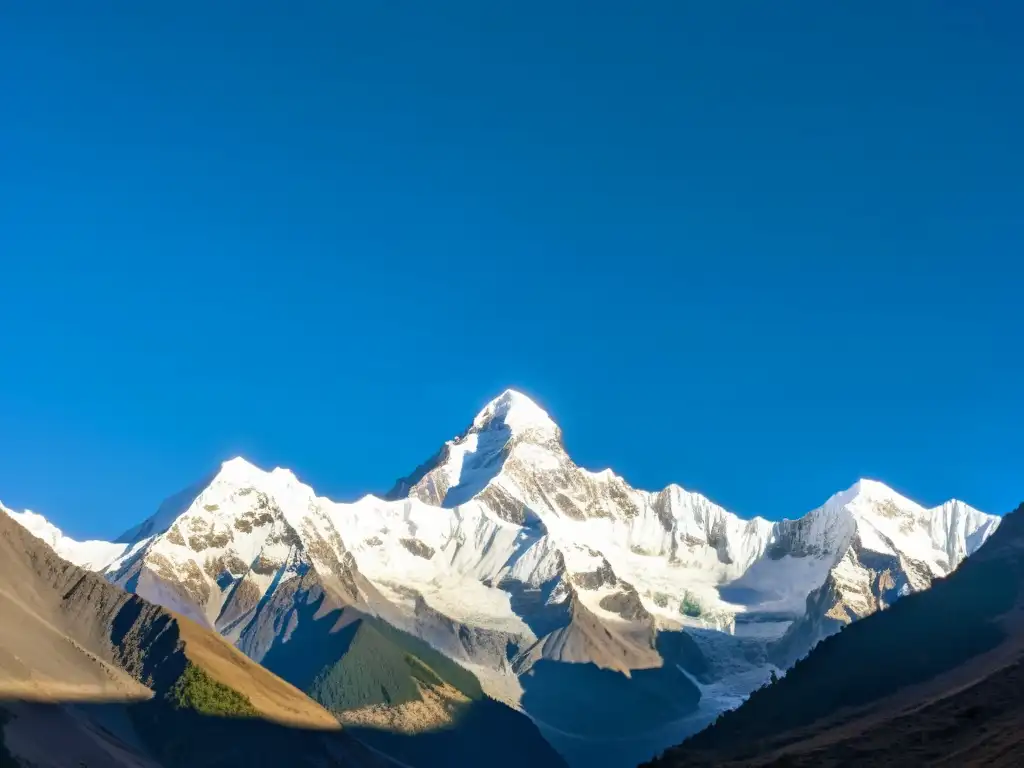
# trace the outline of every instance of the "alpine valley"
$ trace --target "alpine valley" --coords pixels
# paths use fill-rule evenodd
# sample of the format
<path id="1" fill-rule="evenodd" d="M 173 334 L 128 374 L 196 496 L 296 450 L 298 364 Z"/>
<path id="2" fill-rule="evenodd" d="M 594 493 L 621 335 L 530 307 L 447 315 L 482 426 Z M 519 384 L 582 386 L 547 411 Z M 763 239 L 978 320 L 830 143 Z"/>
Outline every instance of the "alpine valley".
<path id="1" fill-rule="evenodd" d="M 287 469 L 265 471 L 238 457 L 162 504 L 154 514 L 113 541 L 72 541 L 38 514 L 4 510 L 67 562 L 103 575 L 109 583 L 213 630 L 248 657 L 311 697 L 369 749 L 416 768 L 447 765 L 563 765 L 616 768 L 640 763 L 699 730 L 793 664 L 824 638 L 951 573 L 995 531 L 1001 520 L 955 500 L 927 509 L 873 480 L 861 480 L 793 520 L 744 519 L 675 484 L 654 493 L 635 489 L 611 471 L 592 472 L 576 465 L 565 451 L 560 429 L 539 406 L 522 394 L 508 390 L 484 407 L 469 427 L 384 495 L 341 504 L 319 496 Z"/>

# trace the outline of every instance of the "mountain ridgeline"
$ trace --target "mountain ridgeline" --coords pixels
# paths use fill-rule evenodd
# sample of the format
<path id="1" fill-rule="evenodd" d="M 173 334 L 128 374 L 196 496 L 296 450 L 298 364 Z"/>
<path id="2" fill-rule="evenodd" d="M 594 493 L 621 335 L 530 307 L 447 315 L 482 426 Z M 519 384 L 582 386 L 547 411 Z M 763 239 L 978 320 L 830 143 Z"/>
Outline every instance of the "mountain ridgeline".
<path id="1" fill-rule="evenodd" d="M 126 590 L 192 619 L 316 700 L 363 742 L 420 768 L 445 764 L 445 755 L 502 740 L 490 763 L 591 766 L 632 766 L 695 733 L 841 629 L 945 578 L 995 532 L 1001 520 L 955 500 L 925 509 L 877 481 L 861 480 L 810 512 L 791 520 L 742 519 L 702 496 L 674 485 L 656 492 L 640 491 L 609 470 L 593 472 L 576 465 L 566 453 L 560 429 L 542 408 L 519 392 L 507 391 L 486 405 L 462 434 L 448 442 L 386 495 L 341 504 L 319 496 L 287 469 L 262 470 L 239 457 L 165 502 L 156 512 L 112 542 L 71 540 L 37 514 L 7 512 L 61 554 Z"/>

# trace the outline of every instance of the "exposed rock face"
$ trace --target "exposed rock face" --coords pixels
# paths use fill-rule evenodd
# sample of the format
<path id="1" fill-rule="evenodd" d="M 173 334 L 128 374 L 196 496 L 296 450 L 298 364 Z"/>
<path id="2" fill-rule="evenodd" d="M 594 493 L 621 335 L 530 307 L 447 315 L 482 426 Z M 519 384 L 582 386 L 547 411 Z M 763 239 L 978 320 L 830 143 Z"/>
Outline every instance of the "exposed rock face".
<path id="1" fill-rule="evenodd" d="M 409 552 L 418 557 L 428 560 L 433 557 L 435 550 L 431 547 L 418 540 L 409 538 L 404 538 L 399 541 Z"/>
<path id="2" fill-rule="evenodd" d="M 647 621 L 652 618 L 650 613 L 645 609 L 636 589 L 629 585 L 623 585 L 623 590 L 600 598 L 599 605 L 604 610 L 615 614 L 628 621 Z"/>

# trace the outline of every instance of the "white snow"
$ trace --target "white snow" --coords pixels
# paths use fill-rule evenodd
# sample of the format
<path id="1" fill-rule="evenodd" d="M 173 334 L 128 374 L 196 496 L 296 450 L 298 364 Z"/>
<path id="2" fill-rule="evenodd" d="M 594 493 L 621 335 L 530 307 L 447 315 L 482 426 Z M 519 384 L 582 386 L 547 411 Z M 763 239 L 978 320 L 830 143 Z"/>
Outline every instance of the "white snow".
<path id="1" fill-rule="evenodd" d="M 481 429 L 489 425 L 498 424 L 504 425 L 515 435 L 531 431 L 555 436 L 558 432 L 557 426 L 547 413 L 526 396 L 514 390 L 509 389 L 487 404 L 474 420 L 474 428 Z"/>
<path id="2" fill-rule="evenodd" d="M 181 545 L 158 533 L 133 544 L 72 541 L 38 514 L 5 511 L 71 561 L 98 570 L 115 571 L 139 552 L 164 556 L 177 570 L 228 554 L 247 564 L 261 557 L 283 564 L 290 554 L 288 544 L 266 544 L 274 525 L 241 530 L 232 525 L 238 516 L 252 509 L 256 492 L 266 495 L 300 536 L 313 535 L 343 547 L 334 554 L 353 553 L 361 573 L 398 603 L 409 603 L 401 594 L 417 593 L 435 610 L 465 625 L 529 634 L 524 619 L 513 611 L 508 593 L 498 586 L 506 578 L 535 589 L 557 577 L 561 562 L 569 573 L 590 573 L 608 564 L 616 579 L 636 587 L 646 608 L 666 625 L 731 626 L 737 613 L 799 616 L 809 595 L 835 567 L 840 578 L 855 578 L 842 554 L 854 530 L 865 549 L 907 557 L 927 565 L 935 575 L 946 574 L 993 531 L 999 520 L 953 501 L 929 511 L 876 481 L 860 480 L 802 519 L 801 540 L 818 554 L 768 556 L 782 525 L 759 518 L 745 521 L 698 495 L 673 485 L 659 494 L 630 490 L 614 472 L 578 472 L 597 488 L 620 487 L 638 512 L 632 516 L 567 517 L 545 494 L 522 490 L 519 480 L 502 472 L 491 479 L 538 513 L 542 528 L 525 528 L 503 521 L 475 499 L 449 509 L 431 506 L 416 499 L 385 501 L 369 495 L 349 505 L 322 498 L 287 469 L 264 471 L 240 457 L 225 462 L 204 486 L 170 498 L 152 519 L 149 530 L 166 532 L 176 523 L 187 543 Z M 510 390 L 488 405 L 473 422 L 480 429 L 500 419 L 515 430 L 551 430 L 550 418 L 523 396 Z M 566 461 L 546 445 L 531 440 L 512 449 L 516 460 L 536 473 Z M 450 456 L 446 470 L 455 485 L 477 468 L 468 464 L 480 435 L 471 433 Z M 187 542 L 191 533 L 225 535 L 230 544 L 194 552 Z M 683 597 L 701 606 L 699 618 L 680 614 Z M 214 617 L 224 596 L 210 579 L 215 596 L 205 611 Z M 596 614 L 603 589 L 586 598 Z M 410 542 L 429 548 L 427 558 L 410 550 Z M 272 578 L 252 578 L 266 588 Z M 753 632 L 754 623 L 744 621 L 744 632 Z M 786 625 L 784 619 L 771 619 L 775 628 Z M 666 531 L 665 516 L 674 524 Z"/>
<path id="3" fill-rule="evenodd" d="M 473 485 L 475 493 L 491 482 L 525 503 L 542 524 L 524 528 L 501 519 L 473 497 L 451 508 L 435 507 L 413 498 L 389 502 L 369 495 L 349 505 L 322 498 L 287 469 L 262 470 L 240 457 L 227 461 L 207 481 L 169 499 L 150 520 L 123 538 L 152 533 L 133 544 L 71 541 L 38 514 L 6 512 L 73 562 L 99 570 L 115 571 L 139 552 L 163 556 L 178 570 L 227 554 L 247 564 L 261 557 L 283 564 L 290 552 L 286 544 L 267 545 L 272 526 L 240 530 L 232 525 L 238 516 L 252 509 L 256 492 L 266 495 L 300 537 L 313 535 L 331 543 L 337 557 L 351 551 L 361 572 L 396 604 L 408 604 L 409 589 L 442 615 L 467 625 L 529 635 L 529 629 L 500 585 L 506 578 L 534 589 L 558 577 L 560 564 L 570 573 L 590 573 L 608 564 L 616 579 L 636 587 L 646 608 L 665 626 L 711 626 L 731 629 L 737 614 L 766 614 L 767 625 L 744 620 L 744 633 L 775 633 L 804 610 L 807 597 L 835 567 L 840 579 L 858 578 L 842 555 L 855 531 L 863 548 L 920 561 L 936 575 L 945 575 L 993 531 L 999 521 L 955 500 L 929 511 L 877 481 L 861 480 L 800 520 L 799 540 L 816 554 L 768 554 L 786 526 L 759 518 L 744 520 L 695 493 L 674 485 L 657 494 L 634 490 L 608 469 L 596 473 L 578 469 L 546 439 L 558 430 L 545 412 L 519 393 L 507 391 L 483 408 L 466 437 L 450 442 L 447 462 L 437 470 L 446 473 L 452 487 L 467 486 L 466 478 L 484 471 L 473 463 L 484 441 L 500 440 L 502 449 L 513 434 L 531 438 L 514 441 L 511 453 L 520 471 L 577 473 L 583 485 L 559 491 L 582 506 L 594 492 L 613 506 L 623 497 L 637 514 L 592 516 L 584 505 L 580 517 L 568 517 L 546 492 L 523 489 L 521 477 L 488 467 L 486 482 Z M 226 535 L 230 544 L 194 552 L 186 541 L 191 533 Z M 214 594 L 205 614 L 215 617 L 224 596 L 210 578 Z M 683 598 L 700 606 L 700 617 L 681 615 Z M 172 543 L 166 533 L 176 522 L 187 543 Z M 606 590 L 599 590 L 585 599 L 596 614 Z M 273 578 L 252 578 L 253 582 L 268 587 Z"/>
<path id="4" fill-rule="evenodd" d="M 30 510 L 17 512 L 0 504 L 0 509 L 24 527 L 29 533 L 45 542 L 61 557 L 76 565 L 91 570 L 100 570 L 121 555 L 126 548 L 124 544 L 114 543 L 99 540 L 77 541 L 66 536 L 43 516 Z"/>

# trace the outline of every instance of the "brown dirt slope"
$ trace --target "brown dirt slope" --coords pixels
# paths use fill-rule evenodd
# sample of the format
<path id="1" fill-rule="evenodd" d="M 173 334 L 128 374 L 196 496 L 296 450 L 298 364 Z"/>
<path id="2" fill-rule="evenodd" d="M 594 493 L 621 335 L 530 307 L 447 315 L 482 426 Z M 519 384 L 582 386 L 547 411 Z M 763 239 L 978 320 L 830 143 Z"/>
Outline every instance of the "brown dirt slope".
<path id="1" fill-rule="evenodd" d="M 861 766 L 933 765 L 966 766 L 1024 765 L 1024 699 L 1020 695 L 1024 669 L 1024 506 L 1007 516 L 993 537 L 955 572 L 926 591 L 903 598 L 891 608 L 868 617 L 823 642 L 776 684 L 755 692 L 742 707 L 721 717 L 714 725 L 647 765 L 663 768 L 704 765 Z"/>
<path id="2" fill-rule="evenodd" d="M 5 515 L 0 514 L 0 697 L 46 700 L 57 698 L 62 700 L 147 699 L 153 694 L 116 664 L 110 649 L 97 642 L 97 633 L 82 625 L 101 622 L 100 616 L 87 618 L 85 610 L 65 610 L 62 590 L 69 567 L 42 543 L 30 536 Z"/>

